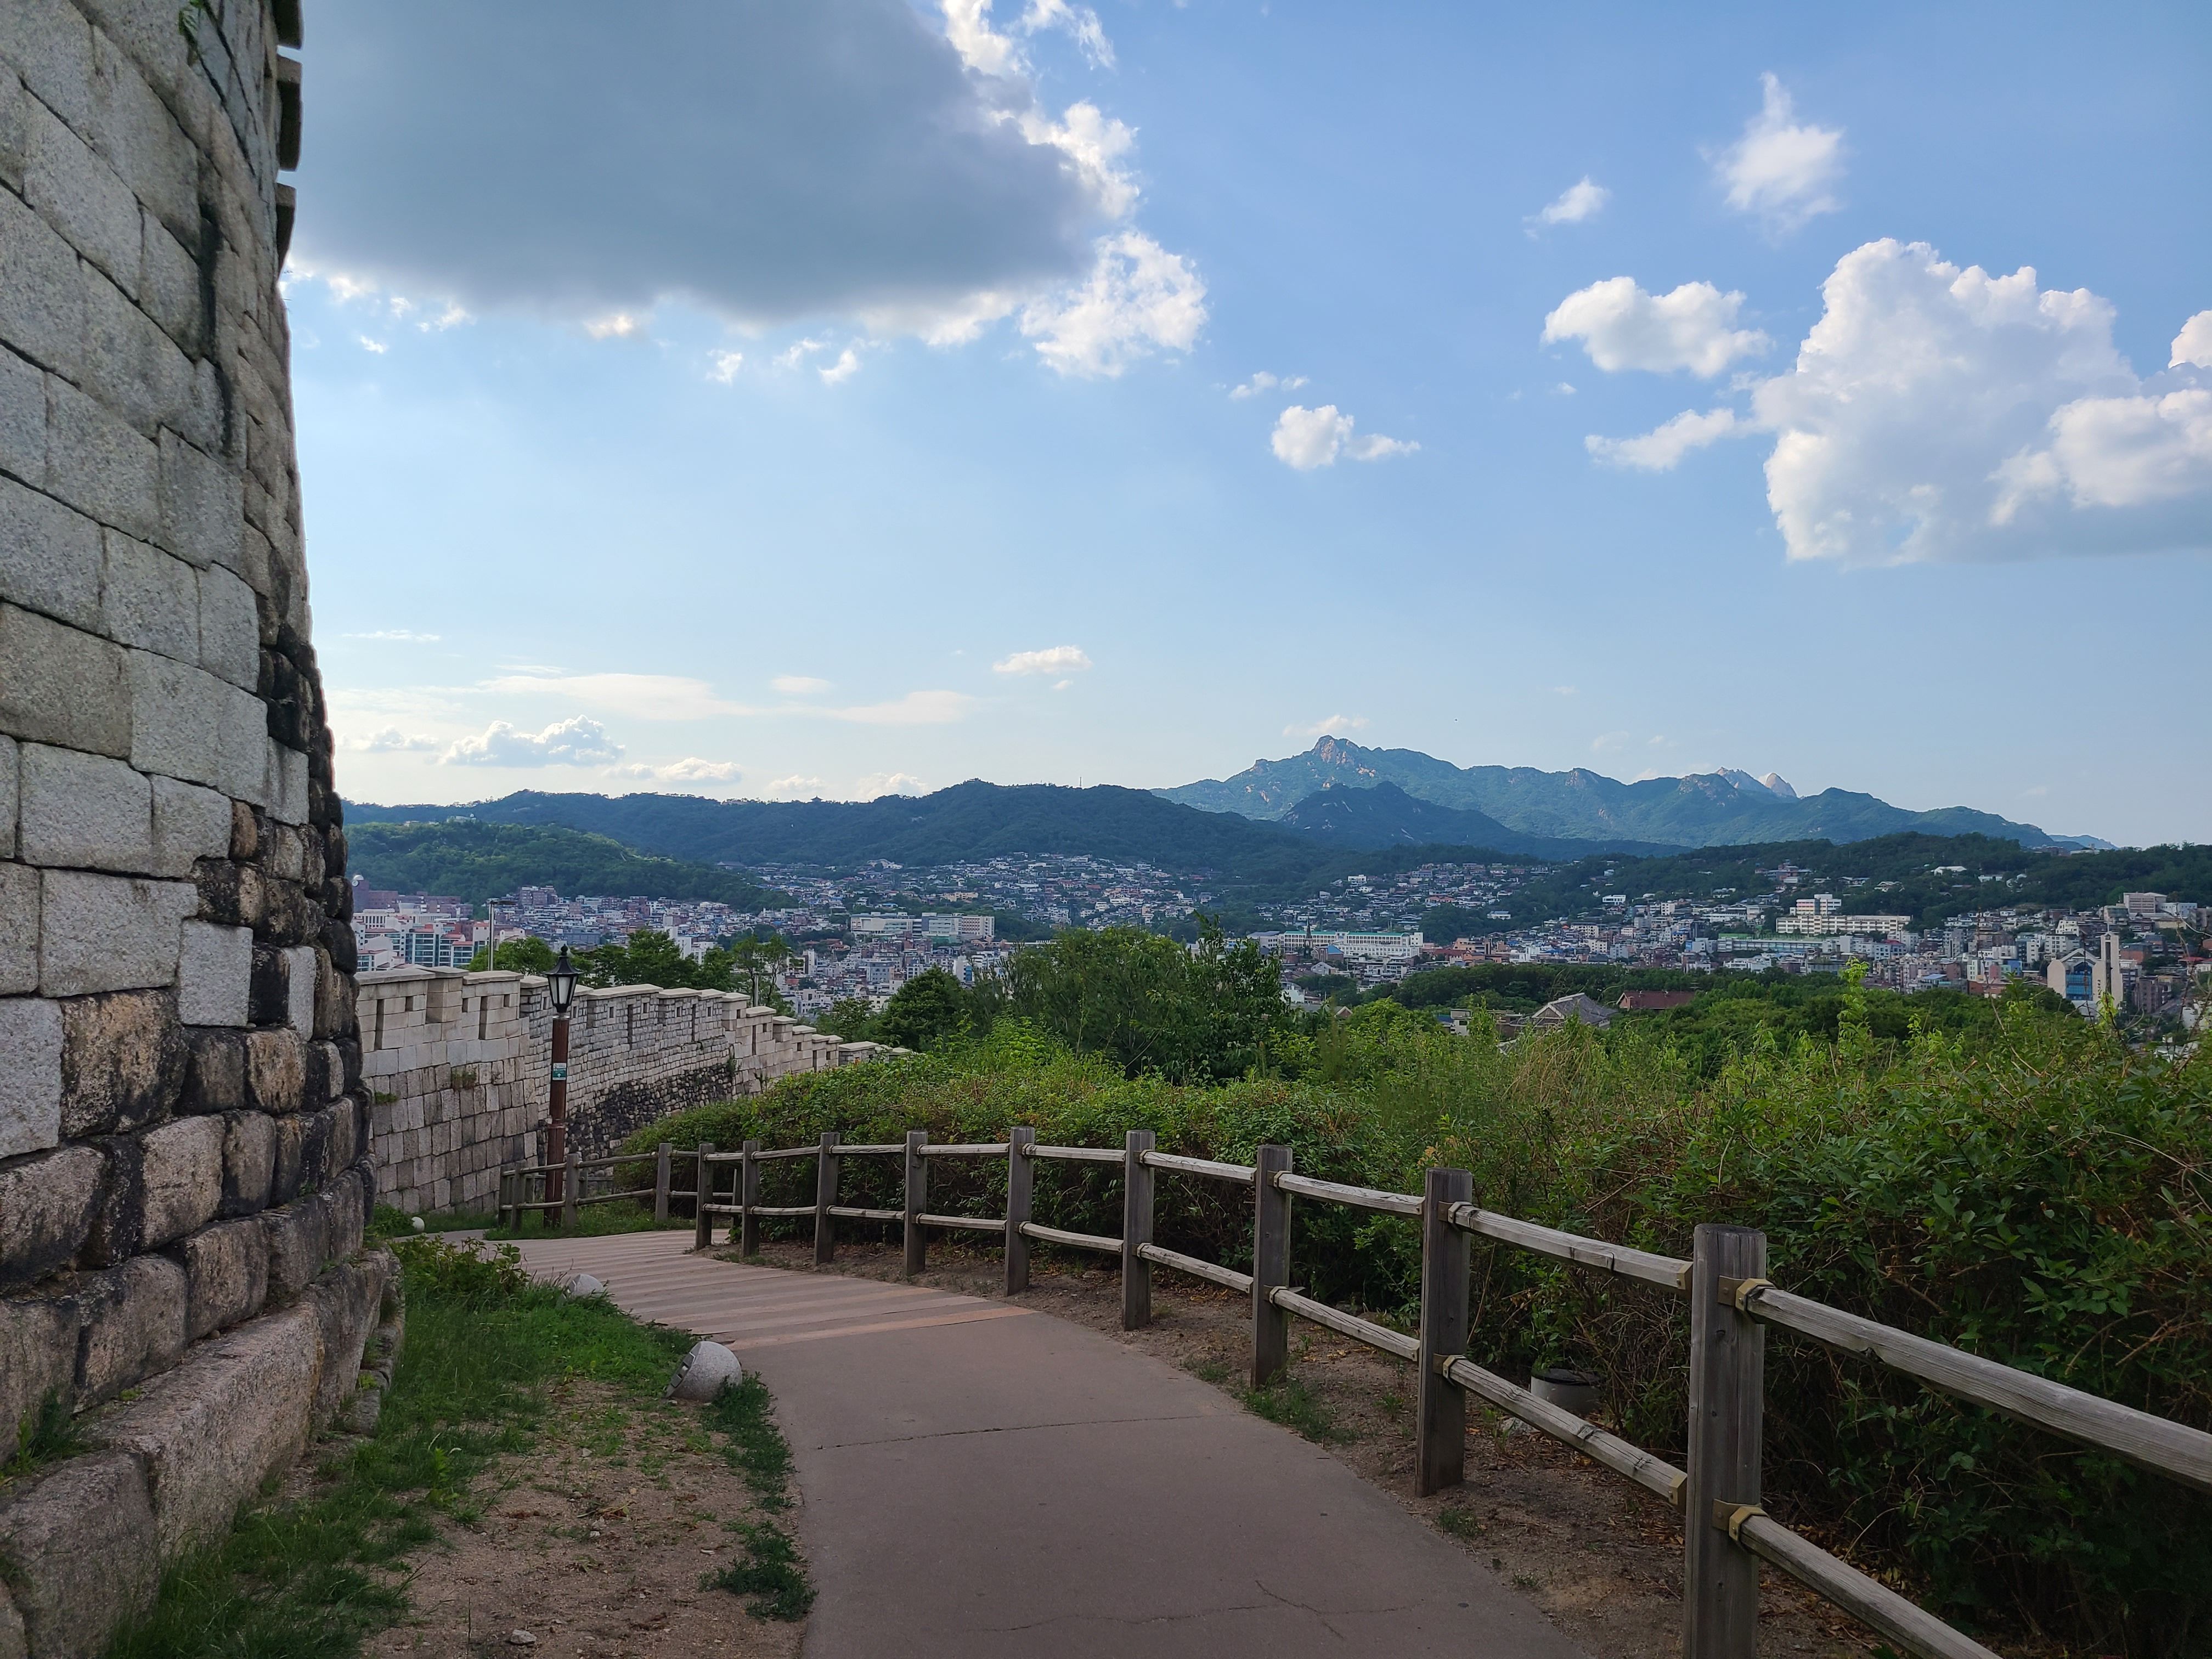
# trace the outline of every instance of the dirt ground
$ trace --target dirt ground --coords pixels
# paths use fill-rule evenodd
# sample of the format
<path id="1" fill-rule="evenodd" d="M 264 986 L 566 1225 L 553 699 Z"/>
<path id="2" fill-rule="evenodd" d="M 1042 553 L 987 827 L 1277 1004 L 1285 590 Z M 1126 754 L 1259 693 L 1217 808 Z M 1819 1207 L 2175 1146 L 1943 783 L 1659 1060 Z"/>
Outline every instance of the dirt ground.
<path id="1" fill-rule="evenodd" d="M 443 1545 L 426 1549 L 411 1561 L 410 1619 L 368 1641 L 365 1651 L 381 1659 L 518 1659 L 518 1656 L 592 1656 L 593 1659 L 790 1659 L 798 1653 L 803 1626 L 753 1618 L 741 1597 L 702 1585 L 702 1578 L 742 1555 L 735 1525 L 760 1516 L 745 1484 L 683 1407 L 642 1411 L 606 1385 L 579 1382 L 557 1385 L 532 1449 L 498 1460 L 473 1486 L 474 1514 L 442 1528 Z"/>
<path id="2" fill-rule="evenodd" d="M 1466 1486 L 1425 1500 L 1413 1497 L 1413 1368 L 1303 1321 L 1292 1321 L 1292 1372 L 1321 1407 L 1332 1432 L 1324 1448 L 1504 1577 L 1595 1659 L 1649 1659 L 1680 1651 L 1681 1543 L 1680 1527 L 1670 1507 L 1620 1477 L 1470 1401 Z M 1136 1334 L 1121 1331 L 1118 1267 L 1036 1262 L 1025 1303 L 1166 1360 L 1231 1393 L 1241 1389 L 1249 1361 L 1249 1300 L 1161 1269 L 1153 1275 L 1153 1324 Z M 1774 1659 L 1856 1659 L 1876 1648 L 1879 1639 L 1776 1573 L 1764 1574 L 1759 1652 Z M 931 1268 L 915 1283 L 976 1296 L 1001 1293 L 1000 1255 L 932 1242 Z M 886 1280 L 902 1276 L 899 1246 L 841 1242 L 834 1272 Z M 811 1247 L 769 1243 L 761 1259 L 777 1267 L 811 1270 Z"/>

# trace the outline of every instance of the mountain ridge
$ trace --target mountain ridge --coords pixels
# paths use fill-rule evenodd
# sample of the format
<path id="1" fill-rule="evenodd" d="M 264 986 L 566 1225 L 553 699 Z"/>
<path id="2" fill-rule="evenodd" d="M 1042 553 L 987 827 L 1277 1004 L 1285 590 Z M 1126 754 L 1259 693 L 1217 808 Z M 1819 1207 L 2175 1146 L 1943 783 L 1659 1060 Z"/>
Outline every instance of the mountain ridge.
<path id="1" fill-rule="evenodd" d="M 1279 821 L 1326 787 L 1359 789 L 1389 785 L 1434 806 L 1481 815 L 1517 836 L 1694 848 L 1812 839 L 1845 842 L 1901 832 L 1990 835 L 2028 847 L 2110 846 L 2095 836 L 2063 836 L 1969 807 L 1949 807 L 1923 811 L 1898 808 L 1869 793 L 1832 788 L 1802 797 L 1776 774 L 1763 781 L 1734 770 L 1624 782 L 1581 767 L 1556 774 L 1530 768 L 1460 767 L 1414 750 L 1372 750 L 1334 736 L 1319 738 L 1310 750 L 1279 760 L 1261 759 L 1231 778 L 1204 780 L 1154 792 L 1167 800 L 1265 823 Z"/>

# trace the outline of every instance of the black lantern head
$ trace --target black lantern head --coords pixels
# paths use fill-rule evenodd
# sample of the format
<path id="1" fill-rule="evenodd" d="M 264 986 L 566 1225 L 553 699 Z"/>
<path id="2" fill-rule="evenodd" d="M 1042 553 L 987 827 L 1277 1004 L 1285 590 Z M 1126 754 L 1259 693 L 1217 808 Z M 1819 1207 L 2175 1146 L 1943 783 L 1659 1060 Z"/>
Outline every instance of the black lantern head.
<path id="1" fill-rule="evenodd" d="M 566 1017 L 578 983 L 579 975 L 571 962 L 568 948 L 563 945 L 553 967 L 548 970 L 547 978 L 552 1008 L 556 1016 Z"/>

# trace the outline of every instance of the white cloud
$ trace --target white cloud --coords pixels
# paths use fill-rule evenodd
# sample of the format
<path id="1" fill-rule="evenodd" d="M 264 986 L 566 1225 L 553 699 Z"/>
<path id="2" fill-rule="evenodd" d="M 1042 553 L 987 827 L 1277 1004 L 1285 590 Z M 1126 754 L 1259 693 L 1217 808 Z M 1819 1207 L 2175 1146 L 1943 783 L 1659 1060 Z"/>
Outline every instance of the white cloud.
<path id="1" fill-rule="evenodd" d="M 380 753 L 434 750 L 439 747 L 438 738 L 424 734 L 408 734 L 395 726 L 386 726 L 379 730 L 344 740 L 340 746 L 354 752 Z"/>
<path id="2" fill-rule="evenodd" d="M 375 355 L 385 355 L 388 350 L 388 345 L 363 334 L 358 337 L 359 343 L 365 350 Z"/>
<path id="3" fill-rule="evenodd" d="M 762 787 L 764 798 L 800 798 L 819 795 L 823 781 L 817 777 L 793 774 L 770 781 Z"/>
<path id="4" fill-rule="evenodd" d="M 392 642 L 426 643 L 440 642 L 441 635 L 403 629 L 394 629 L 343 634 L 342 638 Z"/>
<path id="5" fill-rule="evenodd" d="M 635 781 L 696 785 L 702 784 L 733 785 L 738 781 L 742 774 L 735 763 L 710 761 L 696 757 L 690 757 L 662 765 L 632 763 L 610 769 L 610 776 Z"/>
<path id="6" fill-rule="evenodd" d="M 2186 369 L 2140 379 L 2112 343 L 2113 307 L 2088 290 L 2042 290 L 2032 267 L 2003 277 L 1948 264 L 1929 246 L 1882 240 L 1846 253 L 1823 286 L 1825 307 L 1790 369 L 1753 391 L 1754 422 L 1777 435 L 1766 467 L 1769 501 L 1792 558 L 1868 563 L 2208 548 L 2212 534 L 2212 393 L 2191 385 Z"/>
<path id="7" fill-rule="evenodd" d="M 485 689 L 496 694 L 556 696 L 606 708 L 635 718 L 654 720 L 690 720 L 717 715 L 744 715 L 757 711 L 719 698 L 706 681 L 678 676 L 623 673 L 573 675 L 552 672 L 507 675 L 487 682 Z"/>
<path id="8" fill-rule="evenodd" d="M 1644 435 L 1617 441 L 1594 434 L 1585 438 L 1586 449 L 1596 459 L 1617 465 L 1647 471 L 1669 471 L 1691 450 L 1703 447 L 1727 436 L 1753 430 L 1730 409 L 1723 407 L 1705 413 L 1684 411 Z"/>
<path id="9" fill-rule="evenodd" d="M 1289 725 L 1283 729 L 1285 737 L 1309 738 L 1341 734 L 1364 728 L 1370 724 L 1367 717 L 1335 714 L 1308 726 Z"/>
<path id="10" fill-rule="evenodd" d="M 1611 191 L 1605 187 L 1595 184 L 1587 174 L 1528 220 L 1528 234 L 1534 236 L 1537 228 L 1565 223 L 1581 223 L 1595 216 L 1609 201 Z"/>
<path id="11" fill-rule="evenodd" d="M 550 726 L 537 733 L 524 732 L 504 720 L 495 720 L 480 735 L 463 738 L 453 744 L 441 758 L 444 764 L 518 767 L 596 764 L 619 761 L 623 751 L 598 722 L 586 717 L 578 716 Z"/>
<path id="12" fill-rule="evenodd" d="M 641 318 L 627 311 L 617 311 L 605 315 L 585 319 L 582 325 L 586 333 L 593 339 L 625 338 L 640 331 L 645 325 Z"/>
<path id="13" fill-rule="evenodd" d="M 1354 418 L 1340 411 L 1334 404 L 1325 404 L 1311 410 L 1295 404 L 1283 410 L 1269 441 L 1275 457 L 1296 470 L 1312 470 L 1334 465 L 1341 455 L 1359 461 L 1373 461 L 1419 450 L 1419 442 L 1395 439 L 1379 434 L 1353 435 Z"/>
<path id="14" fill-rule="evenodd" d="M 739 350 L 716 349 L 709 354 L 712 366 L 708 372 L 708 378 L 722 385 L 732 384 L 743 365 L 744 356 Z"/>
<path id="15" fill-rule="evenodd" d="M 822 381 L 828 386 L 839 385 L 857 373 L 860 366 L 859 358 L 854 347 L 849 345 L 844 348 L 835 363 L 818 371 Z"/>
<path id="16" fill-rule="evenodd" d="M 993 27 L 991 0 L 940 0 L 947 37 L 969 68 L 983 76 L 1003 79 L 1026 77 L 1032 70 L 1018 41 Z M 1073 36 L 1086 58 L 1097 67 L 1111 68 L 1115 63 L 1113 50 L 1093 9 L 1060 0 L 1030 0 L 1012 27 L 1024 36 L 1032 36 L 1048 27 L 1058 28 Z"/>
<path id="17" fill-rule="evenodd" d="M 2192 367 L 2212 368 L 2212 309 L 2197 313 L 2188 319 L 2172 342 L 2169 368 Z"/>
<path id="18" fill-rule="evenodd" d="M 1616 731 L 1601 734 L 1593 739 L 1590 746 L 1594 752 L 1603 753 L 1616 751 L 1625 747 L 1631 738 L 1632 733 L 1626 731 Z"/>
<path id="19" fill-rule="evenodd" d="M 994 673 L 1012 675 L 1061 674 L 1091 669 L 1093 662 L 1079 647 L 1065 645 L 1052 647 L 1014 653 L 993 665 Z"/>
<path id="20" fill-rule="evenodd" d="M 443 331 L 457 325 L 473 320 L 469 313 L 456 302 L 448 301 L 437 316 L 425 319 L 416 325 L 423 332 Z"/>
<path id="21" fill-rule="evenodd" d="M 1253 374 L 1249 380 L 1231 388 L 1228 395 L 1233 400 L 1242 400 L 1273 390 L 1294 391 L 1308 384 L 1308 377 L 1302 375 L 1279 377 L 1269 372 L 1259 371 Z"/>
<path id="22" fill-rule="evenodd" d="M 1762 110 L 1749 120 L 1740 140 L 1712 159 L 1717 179 L 1724 188 L 1729 206 L 1759 216 L 1777 230 L 1791 230 L 1818 215 L 1836 210 L 1840 205 L 1831 191 L 1843 173 L 1842 131 L 1796 123 L 1791 98 L 1774 74 L 1762 75 Z"/>
<path id="23" fill-rule="evenodd" d="M 877 799 L 885 795 L 913 795 L 921 793 L 923 786 L 917 776 L 900 772 L 865 775 L 854 781 L 854 798 L 864 800 Z"/>
<path id="24" fill-rule="evenodd" d="M 1079 287 L 1033 301 L 1021 312 L 1020 326 L 1046 363 L 1064 375 L 1116 377 L 1132 362 L 1158 349 L 1186 350 L 1194 344 L 1207 317 L 1205 285 L 1189 263 L 1139 231 L 1124 231 L 1099 240 L 1091 277 Z"/>
<path id="25" fill-rule="evenodd" d="M 797 675 L 783 675 L 774 678 L 770 683 L 774 690 L 785 695 L 801 696 L 817 694 L 830 690 L 831 683 L 826 679 Z"/>
<path id="26" fill-rule="evenodd" d="M 1594 365 L 1608 373 L 1633 369 L 1662 373 L 1684 368 L 1702 378 L 1713 378 L 1740 357 L 1765 352 L 1771 343 L 1764 333 L 1734 327 L 1745 297 L 1741 292 L 1723 293 L 1705 281 L 1684 283 L 1666 295 L 1650 295 L 1625 275 L 1597 283 L 1570 295 L 1546 318 L 1541 338 L 1547 343 L 1580 339 Z"/>
<path id="27" fill-rule="evenodd" d="M 873 704 L 813 711 L 839 720 L 867 725 L 906 726 L 954 723 L 966 717 L 977 701 L 968 695 L 951 690 L 935 690 L 913 691 L 896 700 Z"/>

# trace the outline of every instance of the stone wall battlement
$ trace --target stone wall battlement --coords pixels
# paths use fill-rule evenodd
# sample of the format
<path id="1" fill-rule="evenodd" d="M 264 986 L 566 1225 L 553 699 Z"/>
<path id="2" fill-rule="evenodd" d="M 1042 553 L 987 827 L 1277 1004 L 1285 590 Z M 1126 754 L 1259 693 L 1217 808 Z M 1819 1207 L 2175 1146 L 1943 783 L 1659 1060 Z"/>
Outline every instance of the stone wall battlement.
<path id="1" fill-rule="evenodd" d="M 364 1081 L 373 1091 L 370 1138 L 386 1200 L 413 1212 L 489 1210 L 495 1202 L 501 1164 L 539 1157 L 549 1091 L 552 1015 L 544 979 L 532 975 L 410 968 L 360 975 L 356 1009 Z M 785 1076 L 857 1063 L 891 1051 L 872 1043 L 844 1042 L 734 994 L 635 986 L 580 990 L 571 1007 L 568 1087 L 569 1143 L 583 1157 L 600 1156 L 636 1129 L 683 1108 L 759 1092 Z"/>

